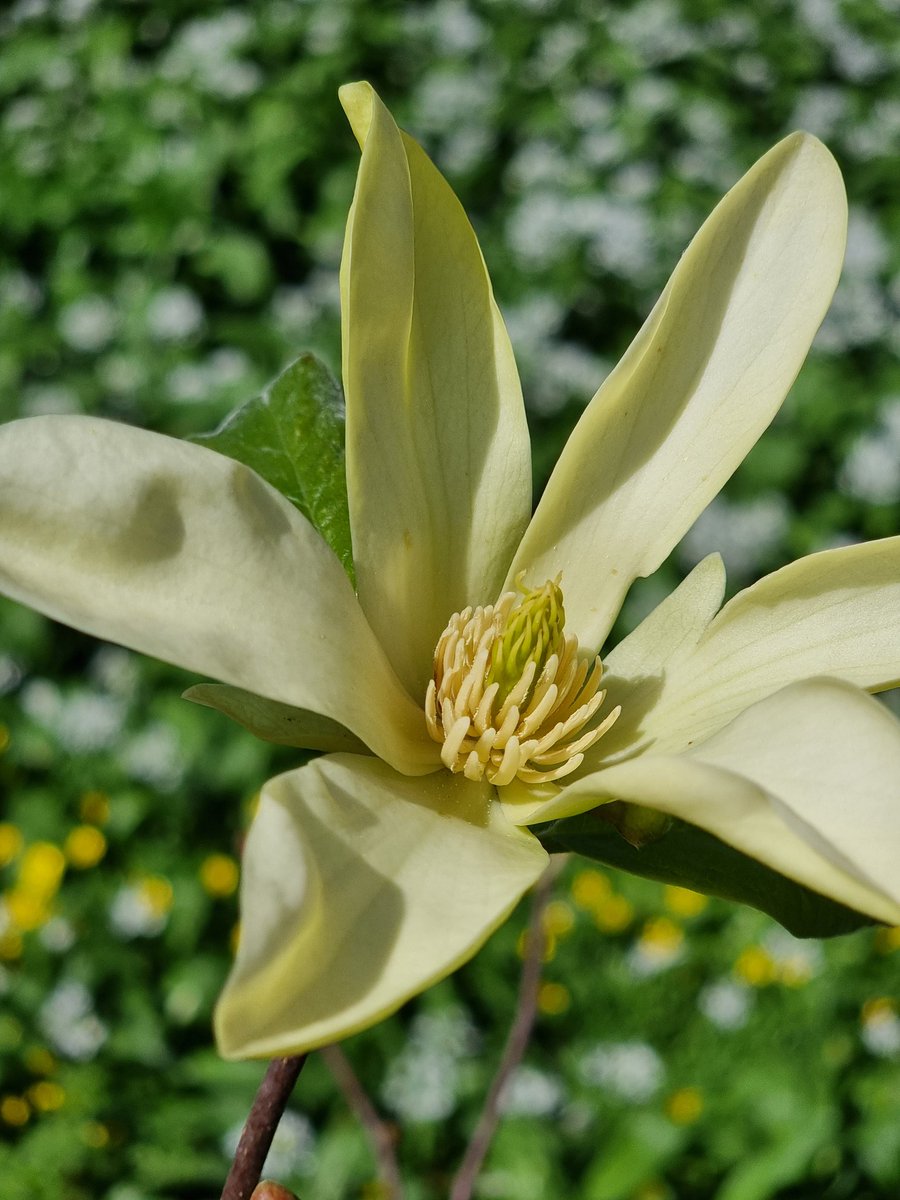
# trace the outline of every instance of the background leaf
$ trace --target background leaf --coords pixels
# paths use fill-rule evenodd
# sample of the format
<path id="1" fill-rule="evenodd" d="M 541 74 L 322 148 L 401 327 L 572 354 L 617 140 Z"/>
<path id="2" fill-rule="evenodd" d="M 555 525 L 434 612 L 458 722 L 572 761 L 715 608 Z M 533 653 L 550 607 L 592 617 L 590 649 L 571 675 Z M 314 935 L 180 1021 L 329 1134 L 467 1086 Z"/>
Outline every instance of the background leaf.
<path id="1" fill-rule="evenodd" d="M 638 849 L 630 844 L 595 811 L 557 822 L 538 832 L 541 841 L 549 851 L 572 851 L 592 859 L 648 878 L 726 899 L 745 903 L 773 917 L 797 937 L 827 937 L 846 933 L 873 923 L 869 918 L 795 883 L 702 830 L 685 822 L 675 821 L 663 837 Z"/>
<path id="2" fill-rule="evenodd" d="M 334 551 L 352 580 L 354 576 L 344 461 L 344 401 L 339 383 L 313 354 L 304 354 L 286 369 L 261 395 L 240 406 L 212 433 L 189 439 L 248 465 L 285 496 L 307 517 Z"/>

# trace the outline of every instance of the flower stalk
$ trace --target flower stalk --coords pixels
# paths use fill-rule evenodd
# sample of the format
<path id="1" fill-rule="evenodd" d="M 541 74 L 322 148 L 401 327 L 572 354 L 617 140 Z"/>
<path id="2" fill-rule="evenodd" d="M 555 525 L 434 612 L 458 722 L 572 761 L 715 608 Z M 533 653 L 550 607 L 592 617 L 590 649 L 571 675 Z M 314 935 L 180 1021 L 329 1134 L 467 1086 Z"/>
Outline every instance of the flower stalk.
<path id="1" fill-rule="evenodd" d="M 259 1182 L 263 1167 L 280 1120 L 306 1059 L 306 1055 L 274 1058 L 269 1064 L 242 1131 L 232 1164 L 221 1194 L 221 1200 L 249 1200 Z"/>
<path id="2" fill-rule="evenodd" d="M 450 1189 L 449 1200 L 470 1200 L 473 1190 L 501 1117 L 504 1092 L 514 1072 L 523 1059 L 537 1016 L 538 996 L 547 937 L 544 925 L 544 917 L 556 880 L 568 861 L 568 855 L 553 858 L 534 888 L 530 918 L 526 933 L 520 984 L 514 1017 L 499 1066 L 491 1084 L 475 1129 Z"/>

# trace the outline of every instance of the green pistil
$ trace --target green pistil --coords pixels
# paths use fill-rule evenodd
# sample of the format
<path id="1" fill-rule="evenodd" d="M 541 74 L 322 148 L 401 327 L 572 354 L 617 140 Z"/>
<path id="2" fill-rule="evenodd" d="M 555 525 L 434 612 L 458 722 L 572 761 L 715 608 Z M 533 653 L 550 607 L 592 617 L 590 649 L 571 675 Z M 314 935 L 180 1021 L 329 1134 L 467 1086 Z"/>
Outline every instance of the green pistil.
<path id="1" fill-rule="evenodd" d="M 536 662 L 534 681 L 538 679 L 548 658 L 560 649 L 565 621 L 562 591 L 555 582 L 547 582 L 543 587 L 527 592 L 508 618 L 506 629 L 494 644 L 486 685 L 500 684 L 495 704 L 501 706 L 521 678 L 529 662 Z M 534 685 L 522 703 L 526 703 Z"/>

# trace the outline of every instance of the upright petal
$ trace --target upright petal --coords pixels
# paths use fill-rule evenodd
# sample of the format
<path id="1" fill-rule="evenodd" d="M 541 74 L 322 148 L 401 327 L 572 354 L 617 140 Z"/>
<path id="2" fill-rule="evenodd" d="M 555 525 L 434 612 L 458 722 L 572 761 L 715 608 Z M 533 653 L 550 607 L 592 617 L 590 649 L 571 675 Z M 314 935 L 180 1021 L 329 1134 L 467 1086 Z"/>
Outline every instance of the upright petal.
<path id="1" fill-rule="evenodd" d="M 791 563 L 737 594 L 715 617 L 691 651 L 668 665 L 652 707 L 641 716 L 642 734 L 659 751 L 679 750 L 692 742 L 699 742 L 732 720 L 742 710 L 791 683 L 816 675 L 829 675 L 873 692 L 900 685 L 900 536 L 816 553 Z"/>
<path id="2" fill-rule="evenodd" d="M 425 729 L 424 715 L 402 688 L 368 625 L 339 561 L 300 513 L 253 471 L 208 449 L 112 422 L 80 416 L 34 418 L 0 428 L 0 591 L 74 627 L 291 706 L 309 709 L 341 723 L 399 769 L 415 773 L 432 769 L 438 758 Z"/>
<path id="3" fill-rule="evenodd" d="M 366 83 L 341 88 L 341 98 L 363 153 L 346 235 L 342 272 L 343 373 L 347 404 L 347 472 L 354 555 L 361 604 L 402 680 L 416 694 L 425 690 L 435 643 L 451 614 L 467 605 L 494 601 L 530 512 L 530 452 L 519 383 L 511 349 L 473 230 L 451 189 L 416 143 L 399 132 L 386 108 Z"/>
<path id="4" fill-rule="evenodd" d="M 794 684 L 750 708 L 703 744 L 680 755 L 647 754 L 600 770 L 562 790 L 556 799 L 529 813 L 529 823 L 573 815 L 612 799 L 625 800 L 665 812 L 708 830 L 723 841 L 815 891 L 886 923 L 900 924 L 900 874 L 896 868 L 900 836 L 900 725 L 882 706 L 851 685 L 836 680 L 816 679 Z"/>
<path id="5" fill-rule="evenodd" d="M 802 363 L 836 286 L 845 244 L 846 204 L 840 173 L 827 150 L 812 136 L 794 133 L 765 155 L 723 199 L 688 247 L 645 326 L 587 408 L 561 456 L 507 578 L 525 568 L 527 582 L 551 578 L 561 569 L 569 624 L 584 645 L 600 649 L 631 581 L 654 571 L 739 464 L 776 413 Z"/>
<path id="6" fill-rule="evenodd" d="M 323 758 L 267 783 L 245 847 L 241 899 L 242 929 L 237 958 L 216 1012 L 216 1031 L 220 1049 L 226 1057 L 274 1056 L 301 1052 L 343 1038 L 375 1023 L 471 957 L 545 868 L 548 856 L 534 837 L 505 823 L 490 788 L 444 773 L 411 781 L 376 760 L 342 755 Z"/>

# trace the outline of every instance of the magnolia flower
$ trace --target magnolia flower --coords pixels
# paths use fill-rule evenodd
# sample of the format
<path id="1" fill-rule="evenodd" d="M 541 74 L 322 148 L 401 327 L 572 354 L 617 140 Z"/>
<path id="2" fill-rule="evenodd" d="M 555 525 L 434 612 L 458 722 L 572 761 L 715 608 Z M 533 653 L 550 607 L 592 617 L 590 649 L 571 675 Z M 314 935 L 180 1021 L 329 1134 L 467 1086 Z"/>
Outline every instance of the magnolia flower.
<path id="1" fill-rule="evenodd" d="M 340 94 L 363 153 L 341 266 L 347 481 L 356 591 L 335 555 L 300 512 L 251 470 L 211 450 L 98 419 L 59 416 L 16 421 L 0 433 L 0 582 L 8 594 L 78 628 L 224 681 L 194 693 L 265 734 L 330 752 L 267 783 L 245 847 L 240 948 L 215 1016 L 219 1046 L 227 1056 L 279 1055 L 319 1046 L 372 1024 L 470 957 L 543 870 L 548 855 L 527 826 L 620 800 L 683 818 L 807 887 L 882 921 L 900 922 L 900 725 L 867 694 L 900 681 L 900 537 L 813 554 L 764 579 L 723 606 L 723 564 L 712 555 L 628 638 L 599 658 L 629 585 L 657 568 L 771 421 L 799 369 L 836 284 L 845 242 L 846 206 L 838 168 L 816 138 L 796 133 L 776 146 L 729 192 L 693 240 L 635 341 L 585 410 L 531 519 L 529 442 L 515 363 L 475 237 L 453 193 L 418 145 L 400 131 L 369 86 L 355 83 Z"/>

